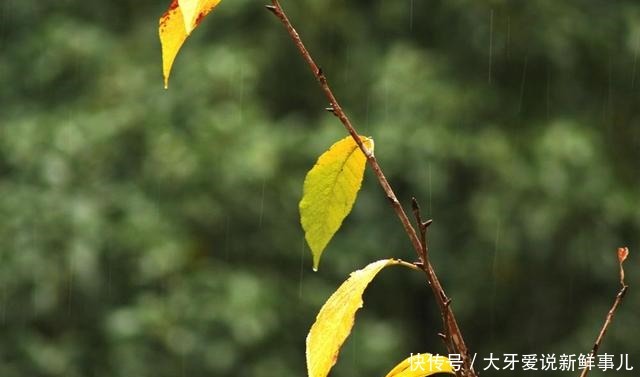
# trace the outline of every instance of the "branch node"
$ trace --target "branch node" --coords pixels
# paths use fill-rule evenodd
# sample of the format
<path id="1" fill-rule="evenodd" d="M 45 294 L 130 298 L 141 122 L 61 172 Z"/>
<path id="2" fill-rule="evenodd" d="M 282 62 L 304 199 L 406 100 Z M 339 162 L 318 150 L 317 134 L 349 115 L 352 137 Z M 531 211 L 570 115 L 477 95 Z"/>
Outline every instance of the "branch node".
<path id="1" fill-rule="evenodd" d="M 432 222 L 432 220 L 423 221 L 422 219 L 421 210 L 418 202 L 416 198 L 412 196 L 412 207 L 417 224 L 420 232 L 421 254 L 422 259 L 426 261 L 428 260 L 428 249 L 426 233 L 427 228 Z"/>
<path id="2" fill-rule="evenodd" d="M 394 204 L 394 206 L 399 204 L 398 199 L 393 196 L 389 194 L 387 194 L 386 197 L 393 206 Z"/>
<path id="3" fill-rule="evenodd" d="M 273 5 L 265 5 L 265 8 L 275 15 L 277 15 L 277 8 Z"/>
<path id="4" fill-rule="evenodd" d="M 335 108 L 332 106 L 330 106 L 325 108 L 326 111 L 331 113 L 335 116 L 337 117 L 338 115 Z"/>
<path id="5" fill-rule="evenodd" d="M 627 292 L 629 287 L 628 285 L 624 285 L 621 289 L 619 295 L 621 300 L 622 299 L 623 299 Z"/>

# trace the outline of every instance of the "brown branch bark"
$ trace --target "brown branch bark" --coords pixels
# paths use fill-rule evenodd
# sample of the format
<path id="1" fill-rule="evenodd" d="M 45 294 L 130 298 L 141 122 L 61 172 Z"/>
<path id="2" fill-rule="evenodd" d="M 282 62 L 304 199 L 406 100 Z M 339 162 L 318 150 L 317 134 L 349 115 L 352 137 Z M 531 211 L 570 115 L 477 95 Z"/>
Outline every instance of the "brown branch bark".
<path id="1" fill-rule="evenodd" d="M 616 296 L 613 304 L 607 314 L 602 327 L 596 339 L 589 355 L 595 357 L 612 322 L 614 316 L 619 306 L 622 302 L 628 289 L 628 286 L 625 282 L 623 264 L 627 257 L 629 252 L 627 247 L 618 248 L 617 254 L 618 256 L 619 267 L 620 283 L 621 287 Z M 586 377 L 591 369 L 586 368 L 581 371 L 580 377 Z"/>
<path id="2" fill-rule="evenodd" d="M 285 13 L 278 0 L 271 0 L 272 4 L 265 7 L 270 11 L 281 21 L 299 52 L 308 65 L 329 102 L 331 106 L 327 109 L 334 113 L 357 144 L 364 154 L 378 181 L 401 223 L 413 247 L 419 260 L 416 264 L 425 274 L 428 282 L 432 290 L 442 315 L 445 335 L 443 334 L 449 353 L 460 354 L 462 359 L 462 368 L 455 374 L 459 377 L 476 377 L 477 373 L 473 370 L 472 361 L 451 307 L 451 301 L 445 293 L 428 257 L 426 241 L 426 237 L 421 241 L 383 172 L 374 154 L 361 141 L 356 130 L 338 102 L 329 85 L 326 77 L 321 68 L 317 65 Z M 426 234 L 426 226 L 422 234 Z M 422 223 L 418 226 L 423 227 Z"/>

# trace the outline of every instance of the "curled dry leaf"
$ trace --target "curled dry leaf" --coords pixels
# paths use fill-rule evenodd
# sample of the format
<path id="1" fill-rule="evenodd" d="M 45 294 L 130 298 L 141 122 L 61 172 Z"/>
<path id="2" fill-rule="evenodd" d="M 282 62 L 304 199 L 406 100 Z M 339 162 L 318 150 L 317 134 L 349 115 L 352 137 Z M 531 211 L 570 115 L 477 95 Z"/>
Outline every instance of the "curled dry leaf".
<path id="1" fill-rule="evenodd" d="M 618 248 L 617 252 L 619 264 L 620 272 L 620 282 L 624 287 L 625 283 L 624 281 L 625 279 L 625 275 L 623 265 L 627 258 L 629 254 L 629 251 L 627 247 L 620 247 L 622 248 Z"/>
<path id="2" fill-rule="evenodd" d="M 624 262 L 627 258 L 629 254 L 629 251 L 627 247 L 622 247 L 617 249 L 619 250 L 617 251 L 618 255 L 618 259 L 620 264 L 624 263 Z"/>

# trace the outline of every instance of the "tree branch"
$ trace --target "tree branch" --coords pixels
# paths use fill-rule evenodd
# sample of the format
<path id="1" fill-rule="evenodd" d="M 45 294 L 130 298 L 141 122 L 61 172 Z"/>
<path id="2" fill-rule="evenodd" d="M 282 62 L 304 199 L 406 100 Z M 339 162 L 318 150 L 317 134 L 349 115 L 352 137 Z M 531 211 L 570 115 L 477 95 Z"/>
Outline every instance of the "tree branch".
<path id="1" fill-rule="evenodd" d="M 603 325 L 589 355 L 592 357 L 596 356 L 606 333 L 620 304 L 621 304 L 628 289 L 628 285 L 625 283 L 624 276 L 624 271 L 623 264 L 628 256 L 629 252 L 627 247 L 620 247 L 617 251 L 619 266 L 619 274 L 621 287 L 615 298 L 614 302 L 607 314 Z M 590 368 L 586 368 L 581 371 L 580 377 L 586 377 L 590 370 Z"/>
<path id="2" fill-rule="evenodd" d="M 416 264 L 426 275 L 427 280 L 433 292 L 442 315 L 445 332 L 443 336 L 448 349 L 450 353 L 460 354 L 462 361 L 462 368 L 455 374 L 459 377 L 476 377 L 477 373 L 473 369 L 471 358 L 450 305 L 451 301 L 446 295 L 428 258 L 426 239 L 426 226 L 419 219 L 422 238 L 421 241 L 383 172 L 374 154 L 364 144 L 334 95 L 322 70 L 315 62 L 302 41 L 299 35 L 289 20 L 278 0 L 271 0 L 272 4 L 266 6 L 283 24 L 302 57 L 306 62 L 318 82 L 330 105 L 327 109 L 337 117 L 365 155 L 379 183 L 401 223 L 414 249 L 419 260 Z"/>

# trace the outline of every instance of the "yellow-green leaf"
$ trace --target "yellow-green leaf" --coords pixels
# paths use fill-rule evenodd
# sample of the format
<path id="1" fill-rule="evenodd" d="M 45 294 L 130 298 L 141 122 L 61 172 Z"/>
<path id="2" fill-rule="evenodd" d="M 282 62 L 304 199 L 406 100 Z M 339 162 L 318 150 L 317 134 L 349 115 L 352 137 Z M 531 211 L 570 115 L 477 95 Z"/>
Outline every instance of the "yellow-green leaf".
<path id="1" fill-rule="evenodd" d="M 449 359 L 447 357 L 438 355 L 432 355 L 428 353 L 420 354 L 412 355 L 401 362 L 388 373 L 385 377 L 424 377 L 439 373 L 444 373 L 455 374 Z"/>
<path id="2" fill-rule="evenodd" d="M 191 32 L 201 21 L 221 0 L 173 0 L 168 9 L 160 18 L 159 23 L 159 33 L 162 50 L 163 71 L 164 85 L 167 89 L 170 74 L 173 63 L 182 45 Z"/>
<path id="3" fill-rule="evenodd" d="M 299 205 L 302 226 L 305 232 L 305 237 L 313 255 L 313 269 L 317 270 L 320 258 L 325 248 L 351 210 L 355 201 L 362 182 L 366 162 L 366 158 L 353 139 L 349 136 L 337 142 L 327 151 L 321 155 L 315 165 L 308 173 L 305 179 L 302 198 Z M 372 139 L 360 136 L 364 144 L 369 150 L 373 152 L 374 144 Z"/>
<path id="4" fill-rule="evenodd" d="M 350 276 L 331 296 L 325 303 L 319 312 L 315 322 L 312 326 L 306 339 L 306 355 L 308 377 L 326 377 L 337 360 L 340 348 L 350 333 L 354 323 L 356 311 L 363 306 L 362 295 L 367 286 L 385 266 L 403 264 L 404 262 L 392 259 L 378 261 L 370 264 L 363 269 L 352 272 Z"/>

